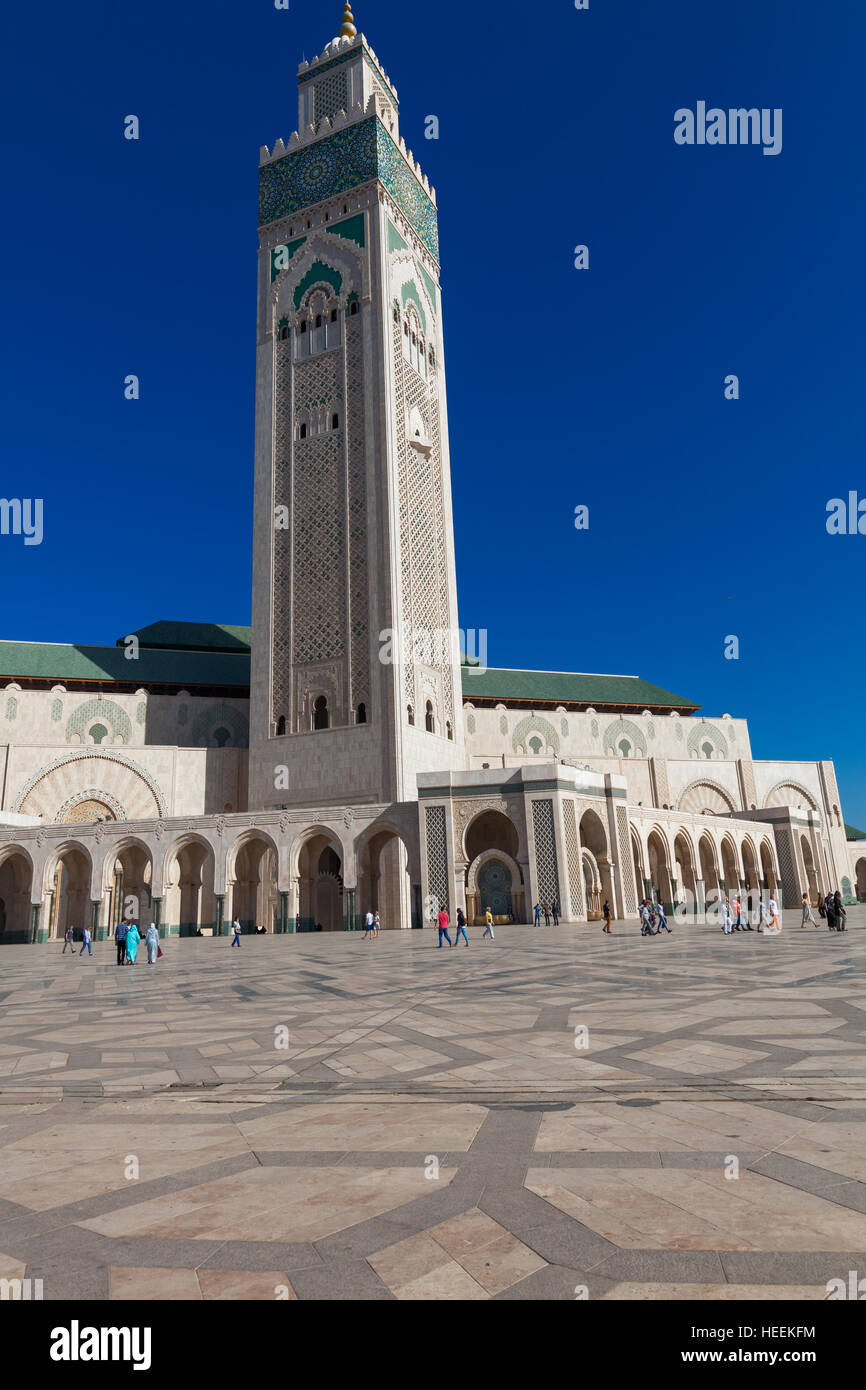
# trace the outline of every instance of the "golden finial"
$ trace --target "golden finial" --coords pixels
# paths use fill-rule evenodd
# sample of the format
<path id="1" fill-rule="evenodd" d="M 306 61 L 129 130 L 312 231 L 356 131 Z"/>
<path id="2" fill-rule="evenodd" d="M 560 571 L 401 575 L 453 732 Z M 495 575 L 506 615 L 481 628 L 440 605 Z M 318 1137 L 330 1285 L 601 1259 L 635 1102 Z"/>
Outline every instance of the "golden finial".
<path id="1" fill-rule="evenodd" d="M 344 7 L 343 20 L 342 26 L 339 32 L 339 37 L 345 37 L 352 38 L 357 35 L 350 3 L 346 3 Z"/>

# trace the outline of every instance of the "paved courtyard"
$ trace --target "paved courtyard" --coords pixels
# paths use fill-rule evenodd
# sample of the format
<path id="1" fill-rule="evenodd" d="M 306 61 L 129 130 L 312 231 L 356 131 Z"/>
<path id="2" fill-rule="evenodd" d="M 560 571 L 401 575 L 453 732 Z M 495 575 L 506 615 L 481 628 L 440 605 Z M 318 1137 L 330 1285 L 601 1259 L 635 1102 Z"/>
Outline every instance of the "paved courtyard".
<path id="1" fill-rule="evenodd" d="M 845 936 L 800 929 L 791 912 L 781 936 L 732 935 L 702 926 L 643 941 L 635 923 L 617 924 L 610 939 L 596 926 L 497 929 L 495 944 L 471 932 L 471 948 L 437 950 L 434 932 L 245 939 L 239 951 L 227 939 L 170 941 L 159 965 L 117 969 L 110 942 L 70 959 L 57 946 L 0 948 L 0 1277 L 43 1278 L 45 1299 L 573 1299 L 581 1288 L 590 1299 L 825 1299 L 827 1280 L 866 1273 L 866 909 L 856 908 Z"/>

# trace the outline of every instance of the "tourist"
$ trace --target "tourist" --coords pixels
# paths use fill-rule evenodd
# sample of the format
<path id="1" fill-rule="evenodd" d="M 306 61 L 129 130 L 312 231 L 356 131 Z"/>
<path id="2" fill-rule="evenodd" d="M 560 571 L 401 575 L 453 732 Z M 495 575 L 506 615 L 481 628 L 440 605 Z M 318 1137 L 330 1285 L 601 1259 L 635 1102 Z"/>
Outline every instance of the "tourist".
<path id="1" fill-rule="evenodd" d="M 771 896 L 769 900 L 770 929 L 775 934 L 781 933 L 782 927 L 778 906 L 775 898 Z"/>
<path id="2" fill-rule="evenodd" d="M 604 924 L 602 928 L 603 932 L 610 934 L 611 932 L 612 913 L 609 901 L 605 900 L 603 907 Z"/>
<path id="3" fill-rule="evenodd" d="M 67 948 L 71 950 L 71 955 L 74 955 L 74 931 L 71 925 L 67 927 L 64 936 L 64 946 L 61 954 L 66 954 Z"/>
<path id="4" fill-rule="evenodd" d="M 758 922 L 757 931 L 760 933 L 765 933 L 769 926 L 767 913 L 767 909 L 762 896 L 759 901 L 758 910 Z"/>
<path id="5" fill-rule="evenodd" d="M 542 909 L 544 916 L 546 926 L 550 926 L 550 906 L 546 900 L 542 905 Z"/>
<path id="6" fill-rule="evenodd" d="M 485 930 L 482 939 L 486 938 L 489 934 L 491 940 L 495 940 L 494 929 L 494 925 L 492 913 L 489 907 L 487 907 L 485 915 Z"/>
<path id="7" fill-rule="evenodd" d="M 656 911 L 657 921 L 656 934 L 659 934 L 663 928 L 668 934 L 672 934 L 665 915 L 663 909 L 661 902 L 656 903 Z"/>
<path id="8" fill-rule="evenodd" d="M 462 909 L 458 909 L 456 918 L 457 926 L 455 941 L 455 945 L 459 945 L 460 936 L 463 935 L 466 947 L 469 947 L 468 937 L 466 931 L 466 919 Z"/>
<path id="9" fill-rule="evenodd" d="M 639 907 L 639 913 L 641 921 L 641 935 L 646 936 L 651 936 L 656 934 L 653 927 L 653 921 L 647 900 L 642 900 Z"/>
<path id="10" fill-rule="evenodd" d="M 541 904 L 536 903 L 534 910 L 534 924 L 536 927 L 540 926 L 541 920 Z"/>
<path id="11" fill-rule="evenodd" d="M 115 937 L 117 958 L 116 962 L 118 966 L 124 965 L 126 957 L 126 938 L 128 930 L 128 925 L 124 914 L 115 929 L 114 936 Z"/>
<path id="12" fill-rule="evenodd" d="M 231 945 L 233 949 L 236 945 L 239 949 L 241 944 L 240 938 L 241 934 L 241 928 L 239 920 L 236 918 L 233 923 L 232 927 L 233 935 Z"/>
<path id="13" fill-rule="evenodd" d="M 447 910 L 443 907 L 439 912 L 437 917 L 439 937 L 438 946 L 440 950 L 443 946 L 443 937 L 447 940 L 450 948 L 453 944 L 448 933 L 449 917 Z"/>
<path id="14" fill-rule="evenodd" d="M 365 932 L 362 940 L 366 940 L 372 937 L 374 927 L 374 915 L 372 910 L 368 910 L 365 919 Z"/>
<path id="15" fill-rule="evenodd" d="M 731 907 L 727 898 L 723 901 L 722 910 L 722 929 L 725 934 L 731 934 L 732 930 L 732 918 Z"/>
<path id="16" fill-rule="evenodd" d="M 834 908 L 836 917 L 837 931 L 846 931 L 846 920 L 847 914 L 843 905 L 840 892 L 837 889 L 834 895 Z"/>
<path id="17" fill-rule="evenodd" d="M 377 939 L 380 935 L 381 927 L 380 914 L 377 909 L 374 915 L 374 935 Z"/>
<path id="18" fill-rule="evenodd" d="M 731 907 L 731 912 L 734 919 L 732 923 L 732 930 L 740 931 L 743 929 L 742 924 L 742 912 L 739 894 L 735 893 Z"/>
<path id="19" fill-rule="evenodd" d="M 555 899 L 551 908 L 554 926 L 558 926 L 560 917 L 560 908 L 558 900 Z"/>
<path id="20" fill-rule="evenodd" d="M 146 933 L 145 940 L 148 964 L 155 963 L 159 946 L 159 935 L 158 930 L 155 924 L 151 923 Z"/>
<path id="21" fill-rule="evenodd" d="M 91 931 L 89 927 L 85 926 L 83 930 L 82 945 L 79 955 L 83 954 L 86 947 L 89 956 L 92 955 L 91 936 Z"/>
<path id="22" fill-rule="evenodd" d="M 818 923 L 813 914 L 811 905 L 809 902 L 807 893 L 802 894 L 802 908 L 801 929 L 805 929 L 807 923 L 811 923 L 817 930 Z"/>
<path id="23" fill-rule="evenodd" d="M 133 922 L 128 925 L 125 942 L 126 948 L 126 963 L 132 965 L 136 964 L 137 952 L 141 937 L 137 924 Z"/>

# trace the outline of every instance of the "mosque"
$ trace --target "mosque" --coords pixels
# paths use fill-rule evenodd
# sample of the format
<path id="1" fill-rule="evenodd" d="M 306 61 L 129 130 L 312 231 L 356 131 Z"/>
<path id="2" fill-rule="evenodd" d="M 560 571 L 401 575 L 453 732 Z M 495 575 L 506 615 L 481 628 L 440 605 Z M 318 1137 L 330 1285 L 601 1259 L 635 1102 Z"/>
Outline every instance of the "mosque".
<path id="1" fill-rule="evenodd" d="M 697 703 L 636 676 L 492 669 L 460 659 L 457 608 L 436 194 L 400 134 L 398 94 L 347 6 L 340 34 L 298 72 L 298 128 L 260 153 L 252 627 L 158 621 L 105 647 L 0 641 L 0 940 L 41 943 L 88 924 L 104 938 L 124 912 L 168 935 L 221 934 L 231 920 L 281 933 L 356 929 L 368 910 L 379 910 L 384 929 L 420 928 L 441 904 L 476 921 L 489 905 L 497 921 L 529 922 L 534 903 L 557 903 L 564 923 L 595 921 L 606 898 L 616 917 L 633 916 L 644 895 L 703 911 L 721 893 L 777 894 L 788 908 L 838 886 L 847 900 L 866 899 L 866 838 L 845 826 L 833 762 L 754 760 L 745 719 L 705 717 Z"/>

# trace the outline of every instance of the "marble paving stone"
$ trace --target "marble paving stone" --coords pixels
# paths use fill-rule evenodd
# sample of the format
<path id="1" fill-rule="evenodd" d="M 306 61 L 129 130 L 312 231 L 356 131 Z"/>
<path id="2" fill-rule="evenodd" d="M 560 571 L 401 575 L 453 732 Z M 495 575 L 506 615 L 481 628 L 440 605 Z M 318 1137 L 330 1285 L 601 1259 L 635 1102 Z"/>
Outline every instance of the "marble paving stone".
<path id="1" fill-rule="evenodd" d="M 628 921 L 608 940 L 595 928 L 501 929 L 489 949 L 437 954 L 431 932 L 384 933 L 373 952 L 355 935 L 255 939 L 230 956 L 227 941 L 172 942 L 157 970 L 119 972 L 106 953 L 71 963 L 52 948 L 4 946 L 0 1031 L 0 1278 L 43 1277 L 46 1299 L 396 1300 L 405 1301 L 573 1300 L 584 1285 L 591 1299 L 802 1300 L 825 1297 L 827 1281 L 866 1267 L 866 1017 L 861 986 L 866 959 L 866 908 L 851 908 L 845 941 L 787 930 L 771 943 L 694 928 L 648 944 Z M 279 1026 L 289 1029 L 288 1051 L 273 1048 Z M 589 1048 L 576 1050 L 574 1029 L 588 1028 Z M 733 1155 L 739 1178 L 724 1176 Z M 135 1158 L 138 1180 L 123 1170 Z"/>

